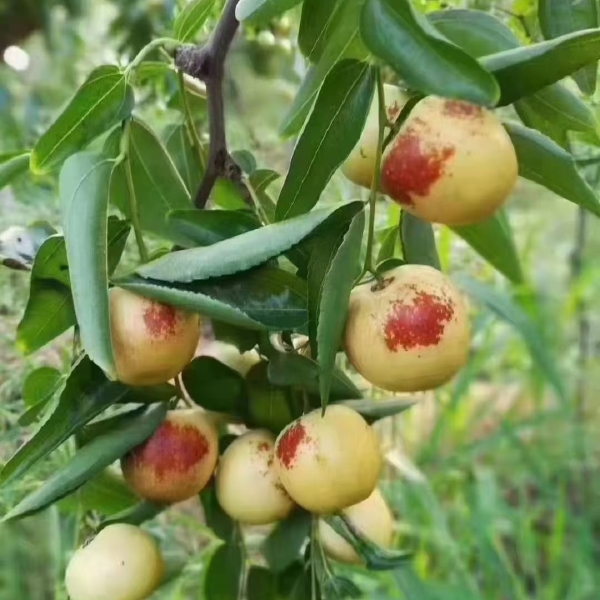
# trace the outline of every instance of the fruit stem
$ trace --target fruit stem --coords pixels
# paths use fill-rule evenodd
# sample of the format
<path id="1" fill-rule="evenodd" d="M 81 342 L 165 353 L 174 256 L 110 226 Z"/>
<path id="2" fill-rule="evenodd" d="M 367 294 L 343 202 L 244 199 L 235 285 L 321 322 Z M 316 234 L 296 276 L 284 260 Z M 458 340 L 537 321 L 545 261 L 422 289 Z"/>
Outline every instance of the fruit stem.
<path id="1" fill-rule="evenodd" d="M 380 175 L 385 129 L 388 120 L 385 102 L 383 78 L 382 79 L 381 67 L 376 68 L 377 91 L 379 108 L 378 131 L 378 142 L 376 151 L 375 164 L 369 200 L 369 217 L 367 247 L 364 268 L 362 273 L 360 279 L 367 273 L 371 273 L 378 278 L 373 261 L 373 252 L 375 228 L 376 208 L 377 198 L 380 182 Z"/>
<path id="2" fill-rule="evenodd" d="M 124 75 L 127 77 L 141 64 L 148 55 L 156 49 L 162 47 L 167 47 L 171 48 L 180 46 L 181 42 L 171 38 L 164 37 L 153 40 L 139 51 L 137 55 L 127 67 L 124 71 Z"/>
<path id="3" fill-rule="evenodd" d="M 311 545 L 310 554 L 311 576 L 311 600 L 317 600 L 318 595 L 317 592 L 316 558 L 316 551 L 318 544 L 318 518 L 314 515 L 312 515 L 311 532 Z"/>

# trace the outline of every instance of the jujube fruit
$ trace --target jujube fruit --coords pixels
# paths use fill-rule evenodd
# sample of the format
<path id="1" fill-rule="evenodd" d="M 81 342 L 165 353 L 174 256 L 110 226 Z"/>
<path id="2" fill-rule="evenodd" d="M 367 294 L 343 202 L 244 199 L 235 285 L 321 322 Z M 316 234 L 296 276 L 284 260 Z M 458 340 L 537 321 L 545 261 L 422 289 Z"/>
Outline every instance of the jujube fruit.
<path id="1" fill-rule="evenodd" d="M 149 596 L 161 582 L 164 572 L 164 563 L 158 547 L 153 537 L 138 527 L 127 524 L 113 524 L 103 529 L 86 545 L 76 551 L 69 562 L 66 572 L 65 580 L 67 591 L 71 600 L 143 600 Z"/>
<path id="2" fill-rule="evenodd" d="M 387 504 L 380 491 L 376 488 L 367 499 L 355 505 L 345 508 L 342 512 L 350 521 L 355 528 L 366 538 L 377 545 L 385 549 L 392 545 L 394 522 L 393 516 Z M 359 564 L 363 562 L 352 546 L 341 536 L 337 533 L 323 520 L 319 520 L 318 532 L 321 543 L 327 555 L 336 560 L 350 564 Z"/>
<path id="3" fill-rule="evenodd" d="M 379 442 L 374 431 L 359 413 L 343 405 L 329 405 L 323 416 L 321 409 L 314 410 L 289 424 L 279 435 L 276 442 L 276 464 L 280 479 L 291 498 L 303 508 L 316 513 L 332 513 L 366 499 L 375 488 L 382 464 L 382 459 Z"/>
<path id="4" fill-rule="evenodd" d="M 177 376 L 193 358 L 200 336 L 200 320 L 198 315 L 137 295 L 120 288 L 112 288 L 109 293 L 111 335 L 114 354 L 117 377 L 123 383 L 135 386 L 146 386 L 164 383 Z"/>
<path id="5" fill-rule="evenodd" d="M 479 222 L 491 216 L 505 201 L 514 187 L 518 176 L 518 166 L 516 154 L 510 138 L 498 117 L 490 110 L 462 101 L 430 96 L 418 103 L 382 156 L 381 189 L 410 213 L 425 220 L 450 225 L 465 225 Z"/>
<path id="6" fill-rule="evenodd" d="M 283 487 L 274 466 L 274 452 L 275 436 L 267 430 L 255 430 L 244 434 L 231 443 L 219 461 L 216 480 L 216 491 L 219 502 L 224 511 L 233 519 L 248 524 L 266 524 L 283 519 L 288 516 L 295 505 Z"/>
<path id="7" fill-rule="evenodd" d="M 120 462 L 126 482 L 140 497 L 150 501 L 168 504 L 179 502 L 197 495 L 206 485 L 215 469 L 218 456 L 218 435 L 210 418 L 198 408 L 169 411 L 165 420 L 149 439 L 126 454 Z"/>
<path id="8" fill-rule="evenodd" d="M 446 276 L 434 268 L 418 265 L 403 265 L 385 273 L 380 283 L 375 281 L 358 286 L 351 295 L 344 336 L 344 348 L 350 362 L 359 373 L 372 384 L 390 391 L 405 392 L 433 389 L 448 381 L 467 362 L 470 345 L 470 330 L 467 307 L 460 292 Z"/>

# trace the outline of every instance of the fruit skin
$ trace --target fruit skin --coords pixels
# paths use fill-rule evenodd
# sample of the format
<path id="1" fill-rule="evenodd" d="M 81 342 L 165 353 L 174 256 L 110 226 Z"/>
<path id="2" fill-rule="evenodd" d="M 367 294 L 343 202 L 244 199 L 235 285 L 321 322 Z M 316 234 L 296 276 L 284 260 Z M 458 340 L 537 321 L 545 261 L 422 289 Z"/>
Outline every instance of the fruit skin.
<path id="1" fill-rule="evenodd" d="M 489 110 L 466 102 L 430 96 L 417 104 L 396 136 L 386 149 L 382 158 L 381 189 L 410 213 L 425 220 L 454 226 L 477 223 L 489 217 L 504 203 L 514 187 L 518 176 L 518 166 L 516 154 L 509 136 L 498 117 Z"/>
<path id="2" fill-rule="evenodd" d="M 245 377 L 253 366 L 257 364 L 260 360 L 260 356 L 256 350 L 250 350 L 241 354 L 237 347 L 231 344 L 217 340 L 202 340 L 200 347 L 196 352 L 196 356 L 208 356 L 213 357 Z"/>
<path id="3" fill-rule="evenodd" d="M 216 491 L 219 502 L 224 511 L 233 519 L 244 523 L 257 525 L 270 523 L 286 518 L 294 508 L 294 503 L 283 487 L 273 464 L 275 436 L 267 430 L 255 430 L 244 434 L 231 443 L 221 458 L 217 472 L 216 483 Z"/>
<path id="4" fill-rule="evenodd" d="M 377 94 L 375 93 L 364 128 L 359 141 L 341 167 L 342 173 L 351 181 L 370 190 L 375 169 L 376 155 L 378 142 L 379 122 L 379 103 Z M 384 94 L 387 112 L 389 120 L 393 122 L 398 116 L 409 97 L 400 88 L 384 83 Z M 390 129 L 386 128 L 384 136 L 388 135 Z"/>
<path id="5" fill-rule="evenodd" d="M 382 460 L 379 442 L 374 431 L 358 412 L 341 405 L 329 405 L 323 417 L 321 409 L 314 410 L 293 422 L 281 432 L 276 441 L 276 466 L 280 479 L 291 498 L 302 507 L 314 513 L 332 513 L 366 499 L 374 489 L 381 470 Z"/>
<path id="6" fill-rule="evenodd" d="M 106 527 L 88 544 L 75 552 L 67 567 L 65 581 L 70 600 L 144 600 L 157 588 L 164 574 L 164 563 L 158 547 L 153 537 L 138 527 L 127 524 L 115 524 Z"/>
<path id="7" fill-rule="evenodd" d="M 202 411 L 198 409 L 168 411 L 165 420 L 150 438 L 140 445 L 132 449 L 120 462 L 126 482 L 141 498 L 151 501 L 168 504 L 179 502 L 197 495 L 206 485 L 215 469 L 218 456 L 218 435 L 210 418 Z"/>
<path id="8" fill-rule="evenodd" d="M 380 491 L 376 488 L 367 499 L 343 510 L 344 515 L 349 518 L 352 524 L 368 539 L 383 548 L 390 548 L 393 538 L 394 518 Z M 359 564 L 363 562 L 350 544 L 338 534 L 323 520 L 319 520 L 318 531 L 321 543 L 327 555 L 338 561 L 349 564 Z"/>
<path id="9" fill-rule="evenodd" d="M 193 358 L 200 336 L 200 316 L 137 295 L 121 288 L 112 288 L 109 293 L 111 334 L 118 380 L 126 384 L 136 386 L 154 385 L 164 383 L 178 375 Z"/>
<path id="10" fill-rule="evenodd" d="M 461 294 L 445 275 L 431 267 L 419 265 L 403 265 L 385 273 L 382 287 L 373 282 L 356 287 L 351 295 L 344 337 L 344 345 L 349 361 L 360 374 L 372 384 L 390 391 L 409 392 L 436 388 L 449 380 L 467 362 L 470 345 L 470 329 L 467 307 Z"/>

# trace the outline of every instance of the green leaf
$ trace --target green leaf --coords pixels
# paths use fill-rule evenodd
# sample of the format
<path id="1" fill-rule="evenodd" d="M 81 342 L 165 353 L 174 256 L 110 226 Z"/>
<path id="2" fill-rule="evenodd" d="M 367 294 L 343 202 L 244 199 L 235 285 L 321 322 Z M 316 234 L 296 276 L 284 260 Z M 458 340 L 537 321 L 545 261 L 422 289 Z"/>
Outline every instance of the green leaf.
<path id="1" fill-rule="evenodd" d="M 31 154 L 30 167 L 34 173 L 45 173 L 62 163 L 69 156 L 83 149 L 96 138 L 129 116 L 134 104 L 133 90 L 127 83 L 125 75 L 115 66 L 100 66 L 92 72 L 65 109 L 38 141 Z"/>
<path id="2" fill-rule="evenodd" d="M 428 23 L 425 17 L 416 11 L 409 0 L 367 0 L 361 19 L 361 35 L 366 45 L 373 54 L 391 66 L 410 87 L 426 94 L 433 94 L 460 99 L 487 106 L 494 106 L 499 98 L 499 89 L 494 77 L 479 65 L 477 61 L 438 33 L 436 29 Z"/>
<path id="3" fill-rule="evenodd" d="M 520 175 L 545 187 L 566 199 L 582 207 L 600 217 L 600 203 L 594 192 L 578 172 L 573 156 L 549 139 L 533 130 L 515 124 L 504 123 L 510 136 L 517 155 Z"/>
<path id="4" fill-rule="evenodd" d="M 243 377 L 236 371 L 212 357 L 203 356 L 195 359 L 187 365 L 182 374 L 183 384 L 189 395 L 197 404 L 210 411 L 220 412 L 238 416 L 243 416 L 246 403 L 245 386 Z"/>
<path id="5" fill-rule="evenodd" d="M 142 228 L 177 243 L 180 239 L 167 220 L 168 213 L 174 210 L 192 208 L 190 193 L 162 143 L 152 130 L 139 120 L 134 118 L 129 125 L 129 165 Z M 110 201 L 125 215 L 130 219 L 130 194 L 127 182 L 126 172 L 127 166 L 126 162 L 122 162 L 114 168 L 110 183 Z"/>
<path id="6" fill-rule="evenodd" d="M 175 19 L 173 26 L 174 35 L 176 39 L 182 42 L 189 42 L 193 41 L 196 35 L 200 30 L 206 21 L 212 10 L 216 0 L 193 0 L 184 7 Z"/>
<path id="7" fill-rule="evenodd" d="M 462 238 L 479 254 L 496 269 L 514 283 L 522 283 L 524 279 L 519 257 L 506 211 L 501 210 L 491 217 L 477 224 L 451 227 L 453 231 Z"/>
<path id="8" fill-rule="evenodd" d="M 341 600 L 348 598 L 362 598 L 364 597 L 363 593 L 351 579 L 337 575 L 327 577 L 327 578 L 323 583 L 323 593 L 326 598 L 335 598 Z"/>
<path id="9" fill-rule="evenodd" d="M 517 303 L 509 296 L 491 287 L 487 286 L 468 277 L 463 276 L 457 279 L 457 283 L 476 301 L 484 305 L 500 318 L 513 326 L 523 339 L 527 346 L 533 360 L 560 398 L 567 400 L 566 391 L 554 357 L 551 352 L 546 341 L 535 324 Z"/>
<path id="10" fill-rule="evenodd" d="M 250 210 L 204 210 L 190 209 L 170 212 L 167 219 L 179 233 L 189 239 L 193 246 L 208 246 L 252 230 L 257 229 L 262 225 Z"/>
<path id="11" fill-rule="evenodd" d="M 302 13 L 298 37 L 298 44 L 303 55 L 311 62 L 315 62 L 320 58 L 333 31 L 337 28 L 347 0 L 331 0 L 327 1 L 317 0 L 303 0 Z"/>
<path id="12" fill-rule="evenodd" d="M 185 123 L 181 123 L 170 128 L 165 138 L 166 149 L 176 169 L 184 183 L 190 195 L 195 193 L 199 185 L 205 170 L 200 155 L 192 145 L 189 136 Z"/>
<path id="13" fill-rule="evenodd" d="M 243 583 L 243 557 L 241 547 L 237 544 L 224 544 L 219 546 L 211 558 L 208 564 L 204 581 L 204 598 L 207 600 L 239 600 L 241 588 Z"/>
<path id="14" fill-rule="evenodd" d="M 364 562 L 367 568 L 374 571 L 391 570 L 405 565 L 414 555 L 410 552 L 389 550 L 379 547 L 363 535 L 353 524 L 348 518 L 343 516 L 330 516 L 323 518 L 333 529 L 349 543 Z"/>
<path id="15" fill-rule="evenodd" d="M 478 10 L 443 10 L 428 15 L 429 20 L 442 34 L 476 58 L 520 47 L 519 40 L 505 23 L 488 13 Z M 538 129 L 547 135 L 557 127 L 578 131 L 596 132 L 597 124 L 594 114 L 587 104 L 561 84 L 555 84 L 544 88 L 535 94 L 521 99 L 516 104 L 515 108 L 526 125 Z"/>
<path id="16" fill-rule="evenodd" d="M 524 97 L 535 93 L 549 85 L 558 81 L 600 58 L 600 29 L 594 29 L 561 36 L 556 39 L 506 51 L 484 57 L 480 60 L 481 64 L 495 76 L 500 86 L 501 92 L 500 105 L 508 105 Z"/>
<path id="17" fill-rule="evenodd" d="M 239 21 L 244 21 L 250 19 L 254 21 L 267 21 L 285 12 L 301 2 L 303 0 L 240 0 L 236 10 L 236 16 Z"/>
<path id="18" fill-rule="evenodd" d="M 200 494 L 206 524 L 219 538 L 225 541 L 232 541 L 238 532 L 237 525 L 223 510 L 220 505 L 217 498 L 214 480 L 204 488 Z"/>
<path id="19" fill-rule="evenodd" d="M 51 397 L 58 385 L 61 379 L 61 374 L 57 369 L 50 367 L 40 367 L 28 374 L 22 385 L 22 396 L 26 406 L 30 407 L 42 402 Z"/>
<path id="20" fill-rule="evenodd" d="M 4 160 L 0 160 L 0 190 L 7 185 L 14 179 L 20 175 L 28 171 L 30 162 L 30 152 L 28 152 L 8 157 Z"/>
<path id="21" fill-rule="evenodd" d="M 403 258 L 406 263 L 413 264 L 430 266 L 436 269 L 440 270 L 440 263 L 437 251 L 434 233 L 431 223 L 422 220 L 404 211 L 401 214 L 400 226 Z"/>
<path id="22" fill-rule="evenodd" d="M 360 38 L 359 29 L 359 18 L 365 0 L 345 0 L 339 14 L 336 19 L 336 25 L 329 36 L 318 61 L 306 74 L 298 92 L 280 127 L 281 134 L 287 137 L 297 134 L 302 128 L 323 82 L 337 64 L 344 59 L 352 59 L 363 60 L 367 58 L 368 54 Z"/>
<path id="23" fill-rule="evenodd" d="M 377 265 L 378 264 L 391 258 L 393 258 L 396 252 L 396 247 L 400 238 L 399 225 L 395 225 L 388 228 L 383 232 L 383 237 L 376 261 Z"/>
<path id="24" fill-rule="evenodd" d="M 310 534 L 312 523 L 312 518 L 311 514 L 301 509 L 296 509 L 288 518 L 278 523 L 263 542 L 261 551 L 271 570 L 277 573 L 284 571 L 298 560 Z"/>
<path id="25" fill-rule="evenodd" d="M 25 517 L 41 510 L 72 493 L 134 447 L 146 440 L 156 429 L 164 419 L 167 411 L 167 404 L 162 404 L 151 408 L 143 415 L 134 419 L 117 429 L 98 438 L 78 451 L 70 462 L 56 474 L 49 479 L 38 489 L 24 499 L 3 518 L 3 522 Z"/>
<path id="26" fill-rule="evenodd" d="M 247 600 L 278 600 L 277 587 L 277 582 L 273 573 L 267 569 L 263 567 L 252 566 L 249 570 L 247 578 L 246 589 Z"/>
<path id="27" fill-rule="evenodd" d="M 168 508 L 168 505 L 163 505 L 148 501 L 141 501 L 128 508 L 123 509 L 119 512 L 111 511 L 116 513 L 109 517 L 102 520 L 96 530 L 96 532 L 110 525 L 120 523 L 124 523 L 138 526 L 145 522 L 154 518 Z M 80 490 L 80 495 L 84 491 L 88 484 L 87 484 Z"/>
<path id="28" fill-rule="evenodd" d="M 336 359 L 342 340 L 351 291 L 359 269 L 359 261 L 361 253 L 361 245 L 365 224 L 364 210 L 353 218 L 346 233 L 343 237 L 324 276 L 320 287 L 318 315 L 317 320 L 317 357 L 321 368 L 320 377 L 320 394 L 323 409 L 327 406 L 332 386 L 333 375 Z"/>
<path id="29" fill-rule="evenodd" d="M 330 207 L 278 223 L 272 224 L 203 248 L 189 249 L 171 253 L 138 268 L 136 272 L 144 278 L 162 281 L 184 283 L 203 280 L 233 274 L 251 269 L 285 252 L 303 240 L 336 211 L 340 207 Z"/>
<path id="30" fill-rule="evenodd" d="M 61 172 L 59 183 L 72 294 L 82 343 L 90 358 L 112 377 L 115 376 L 114 358 L 110 334 L 109 304 L 108 299 L 107 219 L 109 186 L 112 162 L 92 154 L 80 153 L 68 158 Z"/>
<path id="31" fill-rule="evenodd" d="M 305 213 L 315 206 L 331 177 L 358 142 L 371 104 L 375 82 L 373 69 L 366 64 L 355 61 L 344 61 L 335 67 L 327 77 L 317 99 L 315 107 L 294 151 L 289 171 L 277 202 L 276 217 L 279 221 Z"/>
<path id="32" fill-rule="evenodd" d="M 554 0 L 539 0 L 538 17 L 543 34 L 546 39 L 556 38 L 575 31 L 597 28 L 599 25 L 597 0 L 578 0 L 574 1 Z M 594 94 L 596 88 L 598 64 L 594 63 L 573 74 L 574 78 L 582 92 L 588 95 Z"/>
<path id="33" fill-rule="evenodd" d="M 373 423 L 381 419 L 397 415 L 409 409 L 418 402 L 418 397 L 413 400 L 404 398 L 376 399 L 346 400 L 340 403 L 354 410 L 362 415 L 369 424 Z"/>
<path id="34" fill-rule="evenodd" d="M 116 282 L 119 286 L 145 296 L 182 308 L 200 313 L 209 318 L 236 326 L 260 330 L 301 330 L 307 322 L 306 301 L 306 283 L 287 271 L 267 267 L 230 277 L 217 278 L 207 282 L 197 282 L 189 284 L 163 284 L 138 278 L 132 278 Z"/>

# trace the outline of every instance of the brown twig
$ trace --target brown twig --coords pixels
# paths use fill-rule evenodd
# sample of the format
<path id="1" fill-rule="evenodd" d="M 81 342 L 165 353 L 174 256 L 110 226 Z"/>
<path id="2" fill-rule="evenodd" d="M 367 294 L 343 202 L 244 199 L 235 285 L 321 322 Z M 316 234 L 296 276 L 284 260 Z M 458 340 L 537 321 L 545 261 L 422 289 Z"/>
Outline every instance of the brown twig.
<path id="1" fill-rule="evenodd" d="M 228 0 L 218 23 L 206 45 L 202 46 L 183 46 L 176 52 L 175 65 L 183 72 L 204 82 L 207 90 L 210 143 L 208 159 L 204 176 L 195 198 L 195 206 L 200 209 L 205 207 L 215 183 L 219 177 L 228 179 L 236 184 L 247 202 L 251 200 L 242 178 L 242 170 L 233 159 L 228 151 L 226 138 L 223 91 L 224 63 L 239 25 L 235 12 L 239 0 Z"/>

